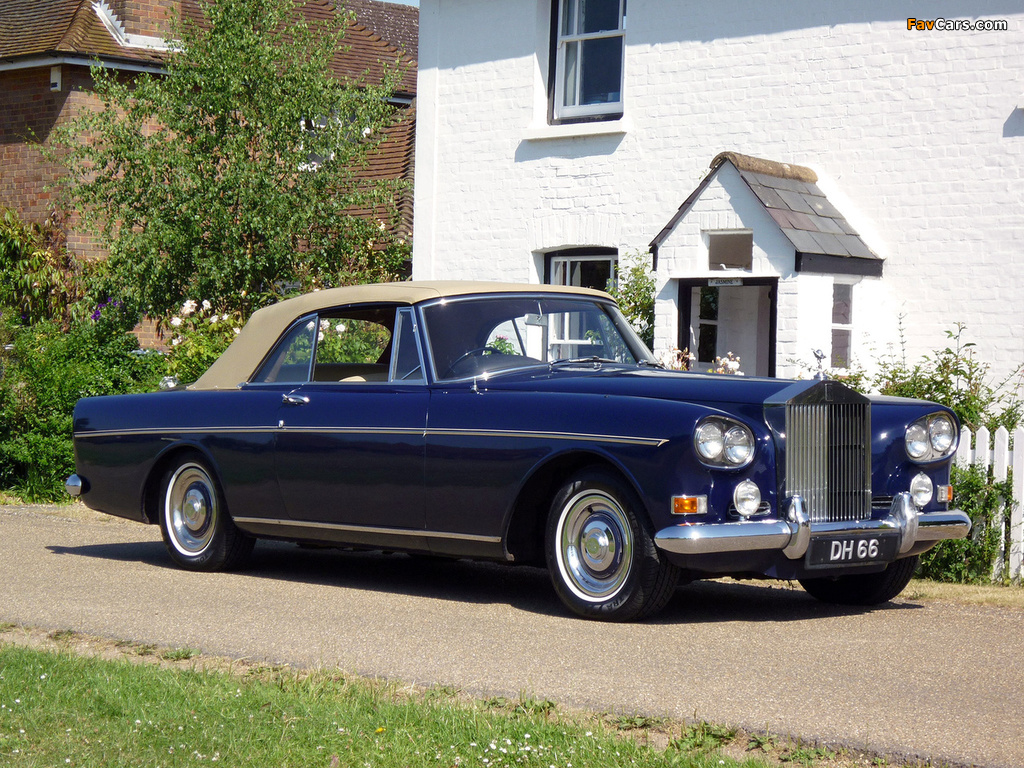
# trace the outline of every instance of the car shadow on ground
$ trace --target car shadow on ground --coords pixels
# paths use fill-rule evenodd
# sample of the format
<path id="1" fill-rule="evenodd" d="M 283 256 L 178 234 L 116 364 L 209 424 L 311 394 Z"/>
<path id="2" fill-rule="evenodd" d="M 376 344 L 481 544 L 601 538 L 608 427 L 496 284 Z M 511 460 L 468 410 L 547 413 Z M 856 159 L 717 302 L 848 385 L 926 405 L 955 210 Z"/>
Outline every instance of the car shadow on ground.
<path id="1" fill-rule="evenodd" d="M 570 616 L 555 594 L 547 571 L 541 568 L 370 551 L 351 551 L 334 548 L 305 548 L 286 542 L 259 541 L 247 566 L 238 573 L 248 577 L 328 587 L 354 589 L 476 604 L 505 604 L 522 611 L 549 616 Z M 667 606 L 647 622 L 654 624 L 688 624 L 736 621 L 777 623 L 838 616 L 852 616 L 873 611 L 920 609 L 920 604 L 904 601 L 872 607 L 833 606 L 813 599 L 795 583 L 722 580 L 693 582 L 679 587 Z M 79 547 L 50 546 L 53 553 L 144 564 L 152 567 L 178 570 L 160 541 L 87 545 Z"/>

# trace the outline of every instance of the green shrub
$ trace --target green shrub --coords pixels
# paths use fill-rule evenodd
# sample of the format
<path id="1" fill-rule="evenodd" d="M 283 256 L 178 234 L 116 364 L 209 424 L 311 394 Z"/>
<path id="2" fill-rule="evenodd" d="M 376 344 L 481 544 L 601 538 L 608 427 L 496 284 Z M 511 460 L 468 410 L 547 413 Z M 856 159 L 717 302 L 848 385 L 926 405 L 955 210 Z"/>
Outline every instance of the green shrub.
<path id="1" fill-rule="evenodd" d="M 988 380 L 990 365 L 977 360 L 974 353 L 975 343 L 964 340 L 965 325 L 959 322 L 954 330 L 947 330 L 946 335 L 952 341 L 951 345 L 910 365 L 904 357 L 890 356 L 879 361 L 879 371 L 869 383 L 882 394 L 926 399 L 946 405 L 954 411 L 962 424 L 974 432 L 984 426 L 994 433 L 999 426 L 1005 426 L 1011 433 L 1021 420 L 1022 408 L 1018 387 L 1012 385 L 1016 380 L 1019 385 L 1020 367 L 1000 382 L 993 384 Z"/>
<path id="2" fill-rule="evenodd" d="M 607 290 L 617 302 L 623 314 L 643 341 L 649 348 L 653 348 L 654 336 L 655 292 L 656 283 L 652 270 L 641 254 L 635 253 L 630 256 L 628 265 L 624 260 L 619 266 L 615 279 L 608 282 Z"/>
<path id="3" fill-rule="evenodd" d="M 974 583 L 991 582 L 999 549 L 1000 535 L 1007 522 L 1008 512 L 1013 506 L 1011 481 L 995 482 L 990 470 L 973 464 L 962 468 L 954 465 L 951 479 L 956 493 L 955 504 L 969 515 L 972 521 L 971 535 L 965 539 L 944 541 L 922 556 L 919 576 L 939 581 L 961 583 Z"/>
<path id="4" fill-rule="evenodd" d="M 0 342 L 12 348 L 3 354 L 2 377 L 0 381 L 0 487 L 13 491 L 27 501 L 51 501 L 64 499 L 63 483 L 74 470 L 72 422 L 74 405 L 80 397 L 154 389 L 164 370 L 164 362 L 159 354 L 140 352 L 136 338 L 125 330 L 126 319 L 120 316 L 115 302 L 94 311 L 92 318 L 73 324 L 65 333 L 56 322 L 46 321 L 27 326 L 11 319 L 9 314 L 0 318 Z"/>
<path id="5" fill-rule="evenodd" d="M 1021 372 L 1020 367 L 1002 381 L 995 384 L 988 382 L 989 365 L 976 360 L 973 343 L 964 340 L 965 325 L 958 324 L 946 333 L 952 344 L 910 366 L 904 357 L 892 356 L 880 361 L 879 372 L 869 381 L 882 394 L 931 400 L 949 406 L 972 433 L 984 426 L 994 433 L 1001 425 L 1011 432 L 1021 421 L 1022 409 L 1019 388 L 1011 385 Z M 923 556 L 920 575 L 931 579 L 964 583 L 990 581 L 999 551 L 1000 534 L 1007 527 L 1009 513 L 1013 506 L 1012 477 L 1002 482 L 995 481 L 990 471 L 976 465 L 964 468 L 953 466 L 951 480 L 955 493 L 955 505 L 971 516 L 972 531 L 968 539 L 944 541 Z"/>

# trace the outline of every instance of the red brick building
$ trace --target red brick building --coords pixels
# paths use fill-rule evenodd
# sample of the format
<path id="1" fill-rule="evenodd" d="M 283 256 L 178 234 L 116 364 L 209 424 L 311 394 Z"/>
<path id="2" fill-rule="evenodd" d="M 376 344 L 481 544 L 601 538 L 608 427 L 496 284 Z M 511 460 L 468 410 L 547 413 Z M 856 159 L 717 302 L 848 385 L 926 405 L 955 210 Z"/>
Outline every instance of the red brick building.
<path id="1" fill-rule="evenodd" d="M 172 14 L 201 17 L 195 0 L 0 0 L 0 206 L 14 209 L 26 222 L 43 223 L 54 211 L 53 193 L 47 190 L 63 170 L 43 157 L 39 147 L 47 142 L 53 129 L 96 103 L 89 69 L 97 59 L 105 66 L 126 73 L 162 72 Z M 412 179 L 416 77 L 415 46 L 418 12 L 416 8 L 371 0 L 352 0 L 350 6 L 356 17 L 347 24 L 344 47 L 332 62 L 332 71 L 341 78 L 380 77 L 383 65 L 401 61 L 403 76 L 394 98 L 403 111 L 366 172 L 371 178 L 408 179 L 411 188 L 401 204 L 402 234 L 412 237 Z M 102 256 L 102 247 L 72 222 L 66 224 L 69 248 L 80 257 Z M 324 0 L 309 0 L 299 6 L 310 19 L 337 12 L 335 5 Z M 373 29 L 383 29 L 396 40 L 394 45 Z"/>

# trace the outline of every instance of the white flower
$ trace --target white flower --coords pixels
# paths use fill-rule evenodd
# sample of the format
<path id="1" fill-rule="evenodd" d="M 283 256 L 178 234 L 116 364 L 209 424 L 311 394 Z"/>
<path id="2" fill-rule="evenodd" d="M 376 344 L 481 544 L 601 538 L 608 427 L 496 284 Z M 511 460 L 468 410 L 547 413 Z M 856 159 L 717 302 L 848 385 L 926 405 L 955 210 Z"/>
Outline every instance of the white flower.
<path id="1" fill-rule="evenodd" d="M 186 317 L 190 315 L 195 311 L 197 307 L 197 303 L 193 300 L 188 300 L 182 305 L 181 314 Z"/>
<path id="2" fill-rule="evenodd" d="M 206 311 L 210 310 L 212 306 L 210 302 L 207 300 L 203 300 L 202 303 L 202 307 L 204 311 Z"/>
<path id="3" fill-rule="evenodd" d="M 182 323 L 182 322 L 181 318 L 177 317 L 173 317 L 170 323 L 173 327 L 179 327 Z"/>
<path id="4" fill-rule="evenodd" d="M 233 329 L 235 335 L 241 334 L 240 333 L 240 328 L 236 327 L 234 328 Z"/>
<path id="5" fill-rule="evenodd" d="M 222 321 L 226 321 L 230 319 L 230 318 L 229 314 L 225 313 L 222 317 Z"/>
<path id="6" fill-rule="evenodd" d="M 336 331 L 339 335 L 343 333 L 347 330 L 347 328 L 343 323 L 339 322 L 336 327 Z"/>
<path id="7" fill-rule="evenodd" d="M 218 320 L 218 315 L 214 315 L 210 317 L 209 322 L 212 325 L 216 324 Z"/>
<path id="8" fill-rule="evenodd" d="M 183 340 L 182 337 L 175 337 L 171 342 L 172 346 L 176 346 L 180 344 Z"/>

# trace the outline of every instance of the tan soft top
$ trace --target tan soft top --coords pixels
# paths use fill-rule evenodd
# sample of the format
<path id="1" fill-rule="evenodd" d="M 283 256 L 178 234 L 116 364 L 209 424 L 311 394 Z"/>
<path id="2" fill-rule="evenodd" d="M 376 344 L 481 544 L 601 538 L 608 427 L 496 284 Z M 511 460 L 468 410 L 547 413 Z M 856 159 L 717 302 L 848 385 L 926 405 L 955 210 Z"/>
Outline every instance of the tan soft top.
<path id="1" fill-rule="evenodd" d="M 587 288 L 490 282 L 450 281 L 407 282 L 361 285 L 329 289 L 306 294 L 260 309 L 253 314 L 231 345 L 220 357 L 189 389 L 234 389 L 249 378 L 283 332 L 298 318 L 321 310 L 353 304 L 382 302 L 409 305 L 437 298 L 478 294 L 515 293 L 552 293 L 586 295 L 608 298 L 607 294 Z"/>

